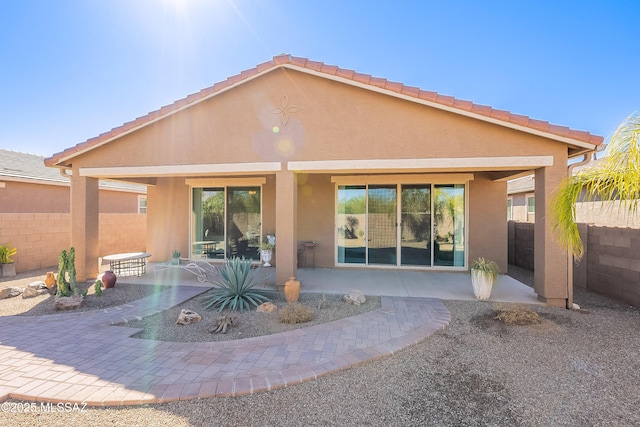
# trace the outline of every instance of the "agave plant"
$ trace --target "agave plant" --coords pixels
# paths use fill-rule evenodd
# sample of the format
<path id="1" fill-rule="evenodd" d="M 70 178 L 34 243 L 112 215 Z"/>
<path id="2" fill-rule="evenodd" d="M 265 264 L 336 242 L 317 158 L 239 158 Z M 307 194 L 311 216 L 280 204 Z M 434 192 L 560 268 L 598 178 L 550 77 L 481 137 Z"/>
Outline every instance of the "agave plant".
<path id="1" fill-rule="evenodd" d="M 596 166 L 588 167 L 574 175 L 563 180 L 551 201 L 551 219 L 553 228 L 560 243 L 572 253 L 576 259 L 580 259 L 584 252 L 584 248 L 578 230 L 576 222 L 576 204 L 579 200 L 588 201 L 598 200 L 607 201 L 616 199 L 621 201 L 620 208 L 632 215 L 637 212 L 640 195 L 640 113 L 635 112 L 625 119 L 611 138 L 606 150 L 606 154 Z"/>
<path id="2" fill-rule="evenodd" d="M 266 294 L 266 291 L 255 289 L 255 287 L 258 283 L 256 271 L 251 268 L 252 264 L 252 260 L 243 258 L 234 257 L 229 259 L 221 270 L 220 274 L 214 283 L 215 287 L 209 291 L 203 296 L 201 301 L 205 309 L 209 309 L 218 308 L 218 311 L 228 308 L 233 311 L 241 311 L 250 309 L 250 304 L 257 306 L 266 301 L 270 301 Z"/>

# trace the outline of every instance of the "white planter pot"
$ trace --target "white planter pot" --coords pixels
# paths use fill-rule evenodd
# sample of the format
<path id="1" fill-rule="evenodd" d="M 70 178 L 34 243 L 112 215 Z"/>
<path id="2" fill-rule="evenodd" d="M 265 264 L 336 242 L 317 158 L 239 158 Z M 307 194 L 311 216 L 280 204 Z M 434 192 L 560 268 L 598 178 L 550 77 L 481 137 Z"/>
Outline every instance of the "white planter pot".
<path id="1" fill-rule="evenodd" d="M 478 300 L 489 300 L 491 295 L 492 288 L 494 283 L 492 276 L 483 271 L 479 270 L 471 269 L 471 278 L 474 294 Z"/>
<path id="2" fill-rule="evenodd" d="M 263 261 L 265 267 L 269 267 L 271 266 L 270 262 L 272 258 L 272 250 L 268 249 L 266 250 L 261 250 L 260 252 L 261 256 L 261 260 Z"/>

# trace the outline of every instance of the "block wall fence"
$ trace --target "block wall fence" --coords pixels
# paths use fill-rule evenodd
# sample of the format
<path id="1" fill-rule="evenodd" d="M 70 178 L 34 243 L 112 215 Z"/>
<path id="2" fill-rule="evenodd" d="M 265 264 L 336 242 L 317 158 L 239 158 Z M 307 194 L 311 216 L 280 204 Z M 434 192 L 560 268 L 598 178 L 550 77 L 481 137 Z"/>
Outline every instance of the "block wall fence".
<path id="1" fill-rule="evenodd" d="M 608 227 L 583 224 L 579 224 L 579 230 L 585 246 L 585 253 L 581 261 L 574 265 L 574 287 L 585 288 L 610 297 L 626 304 L 640 308 L 640 229 L 634 228 Z M 522 223 L 509 221 L 508 225 L 509 235 L 509 263 L 533 271 L 533 234 L 534 224 Z"/>
<path id="2" fill-rule="evenodd" d="M 0 244 L 6 245 L 8 243 L 17 248 L 17 255 L 13 258 L 16 264 L 16 273 L 48 267 L 57 267 L 59 254 L 64 249 L 70 249 L 70 213 L 0 213 Z M 117 253 L 146 251 L 146 214 L 130 213 L 100 213 L 99 218 L 99 252 L 100 256 Z"/>

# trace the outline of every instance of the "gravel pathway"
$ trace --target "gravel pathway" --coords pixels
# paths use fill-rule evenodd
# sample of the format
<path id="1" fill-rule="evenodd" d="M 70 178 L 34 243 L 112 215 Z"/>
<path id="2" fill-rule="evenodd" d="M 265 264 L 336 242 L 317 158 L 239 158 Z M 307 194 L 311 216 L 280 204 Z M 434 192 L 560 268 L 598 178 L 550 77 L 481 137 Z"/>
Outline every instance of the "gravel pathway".
<path id="1" fill-rule="evenodd" d="M 71 425 L 114 426 L 238 426 L 366 426 L 450 426 L 454 425 L 475 426 L 633 426 L 640 425 L 640 333 L 640 312 L 589 292 L 576 289 L 575 301 L 590 312 L 586 314 L 544 306 L 529 307 L 540 313 L 542 323 L 529 326 L 506 326 L 493 319 L 496 310 L 510 305 L 487 302 L 444 301 L 452 316 L 451 325 L 426 340 L 394 355 L 294 386 L 248 396 L 184 401 L 143 407 L 88 409 L 84 412 L 28 413 L 3 413 L 1 424 L 5 426 L 67 426 Z"/>

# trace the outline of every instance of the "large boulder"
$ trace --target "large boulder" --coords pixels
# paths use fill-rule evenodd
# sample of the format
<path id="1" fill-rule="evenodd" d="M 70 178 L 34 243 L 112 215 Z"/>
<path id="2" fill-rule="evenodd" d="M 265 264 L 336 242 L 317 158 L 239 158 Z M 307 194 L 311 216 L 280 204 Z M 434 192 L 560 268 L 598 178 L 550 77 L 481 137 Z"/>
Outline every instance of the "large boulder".
<path id="1" fill-rule="evenodd" d="M 61 297 L 56 300 L 54 306 L 56 310 L 70 310 L 78 308 L 82 306 L 84 301 L 84 297 L 77 295 L 69 297 Z"/>

